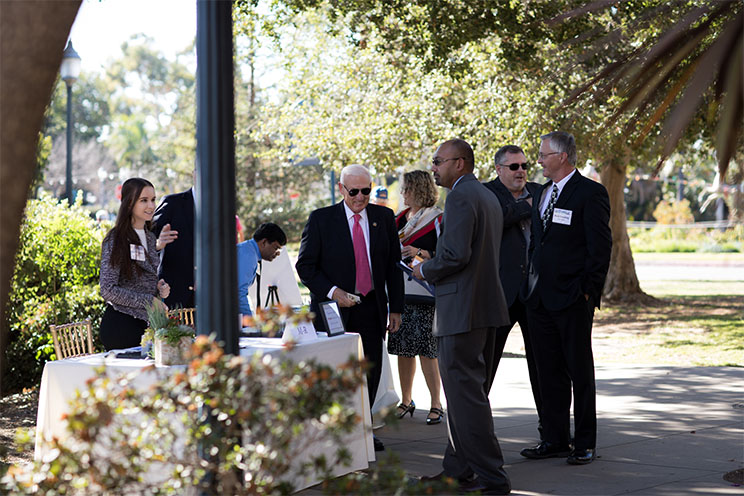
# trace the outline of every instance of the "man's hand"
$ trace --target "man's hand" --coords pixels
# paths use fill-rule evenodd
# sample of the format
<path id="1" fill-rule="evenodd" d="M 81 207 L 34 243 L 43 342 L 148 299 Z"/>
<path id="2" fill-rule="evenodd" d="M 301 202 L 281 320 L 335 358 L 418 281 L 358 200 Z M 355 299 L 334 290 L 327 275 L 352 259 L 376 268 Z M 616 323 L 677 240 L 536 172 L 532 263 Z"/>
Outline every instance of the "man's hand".
<path id="1" fill-rule="evenodd" d="M 348 293 L 344 291 L 339 288 L 336 288 L 331 298 L 338 303 L 339 307 L 351 307 L 357 304 L 353 299 L 351 299 Z"/>
<path id="2" fill-rule="evenodd" d="M 158 251 L 162 250 L 165 246 L 173 241 L 178 238 L 178 232 L 174 230 L 171 230 L 171 226 L 168 222 L 163 228 L 156 242 L 156 248 Z"/>
<path id="3" fill-rule="evenodd" d="M 389 313 L 389 321 L 387 327 L 387 331 L 391 333 L 397 332 L 400 327 L 401 323 L 401 313 Z"/>
<path id="4" fill-rule="evenodd" d="M 413 276 L 417 278 L 417 279 L 424 280 L 424 277 L 421 270 L 421 265 L 422 267 L 423 263 L 419 264 L 418 264 L 413 267 Z"/>

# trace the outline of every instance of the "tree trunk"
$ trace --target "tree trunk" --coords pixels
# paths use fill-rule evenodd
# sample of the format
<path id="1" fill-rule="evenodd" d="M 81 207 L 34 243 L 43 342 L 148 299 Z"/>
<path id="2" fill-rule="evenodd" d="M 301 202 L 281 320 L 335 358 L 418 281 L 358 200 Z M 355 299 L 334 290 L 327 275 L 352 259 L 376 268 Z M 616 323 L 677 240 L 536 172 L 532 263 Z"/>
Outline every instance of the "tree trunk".
<path id="1" fill-rule="evenodd" d="M 0 0 L 0 100 L 3 106 L 0 121 L 0 195 L 3 203 L 0 212 L 0 306 L 0 397 L 2 393 L 3 374 L 8 331 L 5 316 L 5 312 L 19 236 L 19 230 L 31 183 L 37 166 L 36 159 L 37 143 L 45 109 L 58 75 L 66 40 L 81 0 L 8 2 Z"/>
<path id="2" fill-rule="evenodd" d="M 610 226 L 612 233 L 612 247 L 610 264 L 603 292 L 603 299 L 609 303 L 618 304 L 651 304 L 656 300 L 642 291 L 640 287 L 630 246 L 626 222 L 626 213 L 624 201 L 624 189 L 626 180 L 627 160 L 620 158 L 608 159 L 603 165 L 600 174 L 601 181 L 608 191 L 611 209 Z"/>

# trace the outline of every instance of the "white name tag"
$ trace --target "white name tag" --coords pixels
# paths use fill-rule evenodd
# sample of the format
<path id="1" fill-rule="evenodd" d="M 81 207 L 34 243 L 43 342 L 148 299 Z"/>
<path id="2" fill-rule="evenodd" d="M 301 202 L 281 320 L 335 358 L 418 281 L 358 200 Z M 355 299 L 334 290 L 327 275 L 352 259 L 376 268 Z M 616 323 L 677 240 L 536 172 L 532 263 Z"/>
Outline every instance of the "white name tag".
<path id="1" fill-rule="evenodd" d="M 285 328 L 282 337 L 282 342 L 293 341 L 299 343 L 313 341 L 318 339 L 314 326 L 312 322 L 303 322 L 296 326 L 288 325 Z"/>
<path id="2" fill-rule="evenodd" d="M 558 208 L 555 208 L 553 212 L 552 221 L 554 223 L 566 225 L 570 225 L 571 223 L 572 211 Z"/>
<path id="3" fill-rule="evenodd" d="M 130 256 L 132 260 L 141 261 L 145 262 L 146 258 L 144 247 L 140 245 L 130 244 Z"/>

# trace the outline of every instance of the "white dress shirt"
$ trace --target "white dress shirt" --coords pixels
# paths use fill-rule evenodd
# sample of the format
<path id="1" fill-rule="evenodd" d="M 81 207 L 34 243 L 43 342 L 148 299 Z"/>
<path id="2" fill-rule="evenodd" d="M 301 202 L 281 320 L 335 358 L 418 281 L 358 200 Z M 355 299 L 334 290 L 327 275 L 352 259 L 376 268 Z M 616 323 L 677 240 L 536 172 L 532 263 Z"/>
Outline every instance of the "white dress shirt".
<path id="1" fill-rule="evenodd" d="M 554 183 L 545 190 L 546 194 L 545 194 L 540 207 L 540 215 L 542 219 L 542 215 L 543 216 L 549 202 L 553 185 L 557 186 L 558 190 L 556 197 L 556 203 L 564 187 L 572 175 L 576 173 L 575 167 L 571 173 L 570 173 L 560 181 L 558 183 Z"/>

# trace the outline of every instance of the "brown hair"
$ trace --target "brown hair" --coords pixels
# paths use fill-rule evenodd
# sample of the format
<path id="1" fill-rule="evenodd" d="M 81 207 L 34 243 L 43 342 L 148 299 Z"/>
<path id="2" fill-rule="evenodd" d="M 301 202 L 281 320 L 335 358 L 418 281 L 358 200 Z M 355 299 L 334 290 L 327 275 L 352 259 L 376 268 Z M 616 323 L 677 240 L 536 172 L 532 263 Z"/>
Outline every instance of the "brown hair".
<path id="1" fill-rule="evenodd" d="M 130 244 L 141 245 L 140 239 L 132 227 L 132 211 L 144 188 L 149 186 L 154 188 L 153 184 L 144 178 L 131 178 L 123 183 L 121 191 L 121 202 L 115 225 L 106 236 L 106 240 L 110 239 L 113 243 L 110 262 L 113 267 L 118 267 L 122 276 L 126 279 L 131 279 L 135 270 L 138 274 L 142 269 L 136 264 L 131 261 Z M 149 231 L 151 227 L 151 222 L 147 221 L 144 228 Z"/>
<path id="2" fill-rule="evenodd" d="M 423 170 L 415 170 L 404 174 L 403 179 L 403 191 L 408 191 L 412 193 L 412 200 L 417 204 L 415 205 L 422 208 L 431 207 L 435 205 L 438 199 L 438 192 L 431 174 Z"/>

